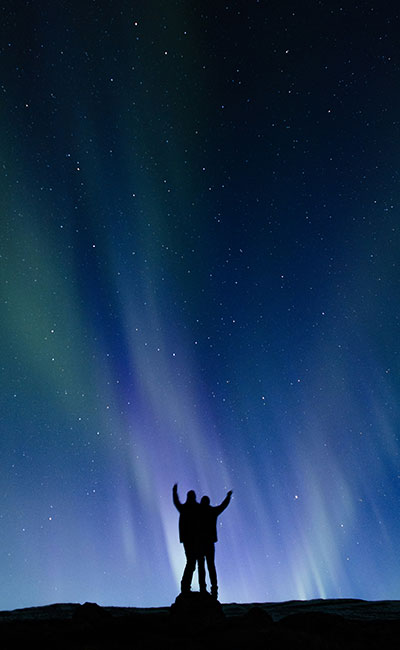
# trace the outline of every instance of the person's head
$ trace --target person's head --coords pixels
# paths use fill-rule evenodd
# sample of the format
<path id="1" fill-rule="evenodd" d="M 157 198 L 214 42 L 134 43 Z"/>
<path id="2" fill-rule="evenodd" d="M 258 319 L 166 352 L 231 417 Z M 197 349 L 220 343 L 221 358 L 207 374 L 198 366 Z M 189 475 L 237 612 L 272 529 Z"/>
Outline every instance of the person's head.
<path id="1" fill-rule="evenodd" d="M 196 502 L 196 494 L 194 490 L 191 490 L 187 493 L 187 497 L 186 502 L 188 503 L 192 503 Z"/>
<path id="2" fill-rule="evenodd" d="M 204 506 L 206 506 L 210 505 L 210 498 L 207 496 L 203 496 L 201 499 L 200 504 Z"/>

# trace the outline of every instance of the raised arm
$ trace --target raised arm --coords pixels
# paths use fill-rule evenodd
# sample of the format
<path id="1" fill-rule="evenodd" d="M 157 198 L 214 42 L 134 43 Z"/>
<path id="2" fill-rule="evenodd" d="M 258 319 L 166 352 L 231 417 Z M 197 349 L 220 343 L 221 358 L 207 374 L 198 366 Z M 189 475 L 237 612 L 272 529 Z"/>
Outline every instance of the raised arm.
<path id="1" fill-rule="evenodd" d="M 227 495 L 223 501 L 219 506 L 215 506 L 215 510 L 219 516 L 226 508 L 229 504 L 231 499 L 232 493 L 231 489 L 227 494 Z"/>
<path id="2" fill-rule="evenodd" d="M 181 509 L 181 503 L 178 496 L 177 488 L 177 484 L 174 484 L 172 492 L 173 502 L 178 511 L 182 510 Z"/>

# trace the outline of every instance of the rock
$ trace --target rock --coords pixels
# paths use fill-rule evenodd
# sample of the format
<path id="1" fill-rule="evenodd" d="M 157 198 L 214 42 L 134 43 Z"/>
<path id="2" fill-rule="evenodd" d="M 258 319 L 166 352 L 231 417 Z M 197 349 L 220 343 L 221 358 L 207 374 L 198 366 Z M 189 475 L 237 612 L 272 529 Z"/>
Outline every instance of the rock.
<path id="1" fill-rule="evenodd" d="M 265 628 L 273 626 L 273 620 L 271 616 L 264 610 L 258 606 L 254 606 L 243 616 L 243 620 L 250 626 L 256 628 Z"/>
<path id="2" fill-rule="evenodd" d="M 73 620 L 76 622 L 90 624 L 96 624 L 108 621 L 111 617 L 110 613 L 106 611 L 96 603 L 86 602 L 84 604 L 79 606 L 76 610 L 73 615 Z"/>
<path id="3" fill-rule="evenodd" d="M 224 614 L 220 602 L 208 593 L 192 592 L 185 594 L 181 593 L 177 597 L 174 604 L 171 605 L 171 615 L 175 623 L 183 628 L 203 629 L 221 623 L 224 619 Z"/>

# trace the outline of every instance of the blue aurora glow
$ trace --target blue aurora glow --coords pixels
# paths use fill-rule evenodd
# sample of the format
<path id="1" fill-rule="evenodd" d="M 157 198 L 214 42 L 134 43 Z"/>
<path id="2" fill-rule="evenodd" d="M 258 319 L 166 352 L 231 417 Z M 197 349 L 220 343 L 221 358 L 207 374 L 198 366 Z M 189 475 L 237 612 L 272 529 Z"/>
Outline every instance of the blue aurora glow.
<path id="1" fill-rule="evenodd" d="M 157 606 L 170 604 L 177 594 L 184 564 L 171 488 L 177 481 L 182 499 L 189 488 L 219 504 L 230 488 L 234 499 L 221 517 L 216 555 L 221 601 L 273 601 L 322 597 L 398 598 L 399 409 L 398 178 L 396 90 L 398 86 L 397 19 L 359 9 L 304 8 L 296 17 L 287 2 L 274 11 L 266 3 L 234 2 L 215 9 L 215 3 L 150 2 L 134 7 L 124 1 L 80 10 L 55 7 L 49 2 L 10 10 L 5 20 L 4 149 L 1 234 L 3 333 L 1 341 L 2 417 L 0 494 L 2 609 L 61 602 L 95 601 L 103 605 Z M 361 19 L 364 30 L 345 37 Z"/>

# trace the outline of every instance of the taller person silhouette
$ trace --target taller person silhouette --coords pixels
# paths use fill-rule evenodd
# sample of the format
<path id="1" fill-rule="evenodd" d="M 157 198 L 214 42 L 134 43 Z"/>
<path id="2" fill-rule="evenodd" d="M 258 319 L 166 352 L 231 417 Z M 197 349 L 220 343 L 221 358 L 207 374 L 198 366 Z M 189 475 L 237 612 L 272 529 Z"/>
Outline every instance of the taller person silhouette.
<path id="1" fill-rule="evenodd" d="M 219 506 L 211 506 L 209 496 L 203 496 L 200 502 L 199 510 L 199 554 L 198 567 L 200 591 L 205 594 L 206 590 L 205 560 L 206 560 L 211 586 L 211 595 L 217 598 L 218 594 L 218 590 L 217 577 L 215 565 L 215 544 L 218 540 L 217 533 L 217 518 L 226 508 L 229 505 L 233 491 L 229 491 L 225 498 Z"/>
<path id="2" fill-rule="evenodd" d="M 199 557 L 199 510 L 200 506 L 196 499 L 196 493 L 191 489 L 187 494 L 186 503 L 180 503 L 176 483 L 173 487 L 173 502 L 180 514 L 179 521 L 179 538 L 184 547 L 186 558 L 186 564 L 181 582 L 181 592 L 186 593 L 190 592 L 192 579 Z"/>

